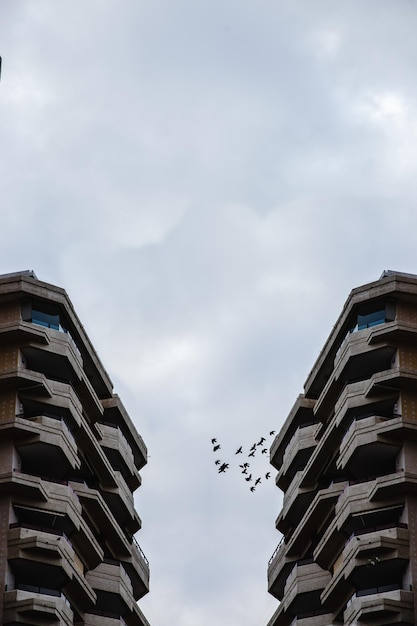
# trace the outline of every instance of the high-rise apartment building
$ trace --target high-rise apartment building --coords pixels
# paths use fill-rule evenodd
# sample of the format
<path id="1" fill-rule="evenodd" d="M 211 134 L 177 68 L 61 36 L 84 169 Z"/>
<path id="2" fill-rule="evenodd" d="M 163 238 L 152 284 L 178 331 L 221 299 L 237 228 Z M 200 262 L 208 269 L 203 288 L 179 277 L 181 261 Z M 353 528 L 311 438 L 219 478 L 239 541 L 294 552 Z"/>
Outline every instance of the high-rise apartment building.
<path id="1" fill-rule="evenodd" d="M 147 461 L 147 450 L 118 396 L 113 393 L 112 384 L 85 332 L 65 291 L 37 279 L 32 271 L 0 276 L 0 623 L 6 626 L 25 624 L 29 626 L 61 625 L 70 626 L 150 626 L 136 603 L 149 589 L 149 564 L 134 536 L 142 524 L 133 503 L 133 492 L 141 483 L 139 471 Z"/>
<path id="2" fill-rule="evenodd" d="M 390 625 L 409 626 L 417 624 L 417 276 L 387 271 L 378 280 L 352 291 L 305 384 L 304 394 L 300 395 L 271 448 L 271 462 L 278 471 L 276 483 L 284 491 L 283 506 L 275 524 L 284 537 L 269 561 L 268 588 L 280 603 L 268 626 Z"/>

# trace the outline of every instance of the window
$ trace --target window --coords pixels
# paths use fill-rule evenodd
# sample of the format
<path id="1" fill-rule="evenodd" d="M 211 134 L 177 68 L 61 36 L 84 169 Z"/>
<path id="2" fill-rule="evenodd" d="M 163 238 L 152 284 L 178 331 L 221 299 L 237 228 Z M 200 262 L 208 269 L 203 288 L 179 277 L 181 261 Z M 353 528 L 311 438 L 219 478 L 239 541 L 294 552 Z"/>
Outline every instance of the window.
<path id="1" fill-rule="evenodd" d="M 49 328 L 56 330 L 60 330 L 60 319 L 59 315 L 55 315 L 46 313 L 33 309 L 32 308 L 32 313 L 31 322 Z"/>

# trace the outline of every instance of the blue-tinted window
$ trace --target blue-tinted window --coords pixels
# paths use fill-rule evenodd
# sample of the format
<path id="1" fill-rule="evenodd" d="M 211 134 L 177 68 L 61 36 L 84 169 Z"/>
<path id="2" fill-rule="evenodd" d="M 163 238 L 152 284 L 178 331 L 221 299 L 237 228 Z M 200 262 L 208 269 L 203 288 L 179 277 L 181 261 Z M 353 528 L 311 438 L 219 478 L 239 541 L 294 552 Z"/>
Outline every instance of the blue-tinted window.
<path id="1" fill-rule="evenodd" d="M 56 330 L 60 330 L 60 320 L 59 315 L 53 315 L 32 309 L 32 323 L 47 327 Z"/>
<path id="2" fill-rule="evenodd" d="M 383 309 L 378 311 L 366 314 L 367 315 L 358 315 L 357 321 L 358 325 L 358 330 L 369 328 L 373 326 L 385 323 L 386 319 L 385 318 L 385 309 Z"/>

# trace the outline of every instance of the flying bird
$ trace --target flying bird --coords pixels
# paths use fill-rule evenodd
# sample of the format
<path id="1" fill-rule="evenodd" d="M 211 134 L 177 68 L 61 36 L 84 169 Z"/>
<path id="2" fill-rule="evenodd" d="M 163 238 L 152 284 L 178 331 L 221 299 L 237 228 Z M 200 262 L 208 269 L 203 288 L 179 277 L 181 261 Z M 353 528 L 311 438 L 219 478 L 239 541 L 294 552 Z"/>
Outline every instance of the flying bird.
<path id="1" fill-rule="evenodd" d="M 275 431 L 273 430 L 271 431 L 270 431 L 269 435 L 271 436 L 275 434 Z"/>
<path id="2" fill-rule="evenodd" d="M 215 463 L 215 465 L 220 465 L 221 461 L 220 460 L 216 460 Z"/>
<path id="3" fill-rule="evenodd" d="M 211 442 L 214 446 L 215 443 L 217 443 L 217 439 L 216 438 L 212 438 L 211 441 Z"/>
<path id="4" fill-rule="evenodd" d="M 228 463 L 224 463 L 219 467 L 218 472 L 218 473 L 222 473 L 226 471 L 226 470 L 229 466 L 229 464 Z"/>
<path id="5" fill-rule="evenodd" d="M 263 449 L 262 450 L 262 454 L 265 454 L 269 451 L 267 450 L 269 449 L 265 448 Z"/>
<path id="6" fill-rule="evenodd" d="M 244 479 L 248 482 L 250 482 L 252 479 L 252 474 L 251 474 L 246 478 Z"/>
<path id="7" fill-rule="evenodd" d="M 261 482 L 261 478 L 259 477 L 258 477 L 255 482 L 255 486 L 259 484 Z"/>
<path id="8" fill-rule="evenodd" d="M 264 437 L 261 437 L 260 441 L 255 445 L 259 446 L 262 445 L 264 443 L 265 439 Z"/>
<path id="9" fill-rule="evenodd" d="M 255 486 L 251 486 L 250 489 L 251 492 L 254 492 L 255 490 Z"/>
<path id="10" fill-rule="evenodd" d="M 265 475 L 265 479 L 269 479 L 270 477 L 270 472 L 267 472 Z"/>
<path id="11" fill-rule="evenodd" d="M 213 451 L 216 451 L 221 448 L 220 444 L 218 444 L 213 447 Z"/>
<path id="12" fill-rule="evenodd" d="M 240 446 L 236 452 L 234 453 L 236 454 L 238 454 L 242 453 L 242 446 Z"/>
<path id="13" fill-rule="evenodd" d="M 248 454 L 248 457 L 254 457 L 255 455 L 255 450 L 254 450 Z"/>

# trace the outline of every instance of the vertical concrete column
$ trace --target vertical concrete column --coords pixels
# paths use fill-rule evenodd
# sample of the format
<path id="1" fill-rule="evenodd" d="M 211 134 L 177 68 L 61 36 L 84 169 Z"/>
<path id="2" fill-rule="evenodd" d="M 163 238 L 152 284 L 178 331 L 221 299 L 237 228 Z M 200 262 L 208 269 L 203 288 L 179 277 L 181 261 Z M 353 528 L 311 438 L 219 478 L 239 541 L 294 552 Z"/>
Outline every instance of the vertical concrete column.
<path id="1" fill-rule="evenodd" d="M 3 612 L 4 594 L 6 582 L 7 554 L 8 531 L 9 527 L 9 519 L 10 497 L 2 497 L 0 500 L 0 623 L 3 623 Z"/>
<path id="2" fill-rule="evenodd" d="M 415 496 L 407 498 L 408 510 L 408 523 L 410 547 L 410 568 L 411 580 L 414 602 L 414 614 L 417 619 L 417 499 Z"/>

